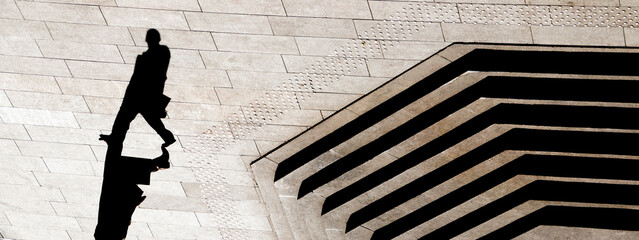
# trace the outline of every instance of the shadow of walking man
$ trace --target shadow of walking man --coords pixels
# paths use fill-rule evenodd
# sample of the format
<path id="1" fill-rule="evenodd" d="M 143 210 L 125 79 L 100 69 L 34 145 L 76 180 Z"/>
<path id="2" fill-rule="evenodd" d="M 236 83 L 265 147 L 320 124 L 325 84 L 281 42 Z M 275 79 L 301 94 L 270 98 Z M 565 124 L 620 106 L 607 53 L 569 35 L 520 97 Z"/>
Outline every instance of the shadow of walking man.
<path id="1" fill-rule="evenodd" d="M 94 235 L 96 240 L 110 239 L 125 239 L 131 221 L 131 217 L 135 209 L 146 197 L 136 184 L 150 184 L 150 174 L 155 171 L 170 167 L 169 154 L 166 148 L 177 140 L 172 133 L 166 129 L 160 118 L 166 117 L 166 107 L 170 100 L 163 92 L 170 56 L 169 48 L 160 44 L 160 33 L 154 29 L 149 29 L 145 38 L 149 49 L 137 57 L 135 67 L 119 111 L 115 119 L 110 135 L 100 135 L 100 140 L 106 141 L 107 147 L 98 216 L 98 221 Z M 122 156 L 123 143 L 131 122 L 140 113 L 150 126 L 157 132 L 164 141 L 161 147 L 162 155 L 154 159 L 150 159 Z"/>

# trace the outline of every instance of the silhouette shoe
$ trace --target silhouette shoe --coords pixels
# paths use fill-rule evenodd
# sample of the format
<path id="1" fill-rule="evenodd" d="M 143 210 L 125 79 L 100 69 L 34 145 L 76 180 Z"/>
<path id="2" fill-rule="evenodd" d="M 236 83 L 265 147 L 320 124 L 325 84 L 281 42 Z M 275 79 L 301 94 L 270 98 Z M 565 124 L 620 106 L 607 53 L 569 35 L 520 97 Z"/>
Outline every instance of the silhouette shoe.
<path id="1" fill-rule="evenodd" d="M 154 159 L 154 162 L 157 169 L 166 169 L 170 168 L 169 155 L 169 154 L 166 148 L 164 147 L 162 147 L 162 154 L 161 156 Z"/>
<path id="2" fill-rule="evenodd" d="M 140 198 L 138 200 L 137 204 L 134 206 L 139 206 L 146 198 L 146 196 L 140 196 Z"/>
<path id="3" fill-rule="evenodd" d="M 171 134 L 171 138 L 167 140 L 164 141 L 166 142 L 162 144 L 162 147 L 165 148 L 176 142 L 176 140 L 174 136 L 172 135 Z"/>
<path id="4" fill-rule="evenodd" d="M 108 143 L 111 139 L 111 136 L 109 135 L 104 134 L 100 134 L 99 136 L 99 140 L 104 141 Z"/>

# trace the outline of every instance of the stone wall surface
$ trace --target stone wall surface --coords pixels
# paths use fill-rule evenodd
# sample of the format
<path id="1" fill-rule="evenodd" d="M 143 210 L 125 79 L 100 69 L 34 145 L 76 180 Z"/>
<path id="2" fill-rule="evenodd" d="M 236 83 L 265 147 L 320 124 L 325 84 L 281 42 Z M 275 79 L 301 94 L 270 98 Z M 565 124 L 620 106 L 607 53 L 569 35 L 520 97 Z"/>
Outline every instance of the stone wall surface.
<path id="1" fill-rule="evenodd" d="M 135 63 L 135 56 L 146 50 L 145 33 L 148 28 L 157 28 L 172 54 L 165 94 L 172 98 L 164 124 L 179 138 L 170 148 L 172 168 L 153 174 L 151 186 L 142 186 L 148 198 L 135 212 L 127 240 L 168 239 L 316 239 L 324 236 L 296 236 L 279 211 L 295 211 L 266 207 L 267 191 L 257 185 L 256 178 L 267 178 L 252 171 L 251 162 L 306 130 L 387 81 L 454 42 L 478 42 L 639 47 L 639 0 L 404 0 L 158 0 L 0 0 L 0 238 L 33 240 L 91 240 L 96 222 L 106 143 L 98 141 L 98 135 L 109 133 Z M 161 138 L 139 116 L 133 123 L 125 142 L 124 155 L 151 158 L 160 155 Z"/>

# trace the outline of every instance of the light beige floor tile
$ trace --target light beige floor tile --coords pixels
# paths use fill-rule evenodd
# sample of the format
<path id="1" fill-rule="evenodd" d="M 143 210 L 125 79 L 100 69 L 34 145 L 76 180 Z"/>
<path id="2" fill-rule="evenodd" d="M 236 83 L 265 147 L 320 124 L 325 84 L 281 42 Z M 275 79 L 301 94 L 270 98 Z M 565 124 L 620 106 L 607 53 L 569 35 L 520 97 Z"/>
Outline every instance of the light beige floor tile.
<path id="1" fill-rule="evenodd" d="M 196 180 L 192 169 L 191 168 L 181 167 L 171 167 L 171 168 L 156 172 L 153 173 L 151 177 L 152 181 L 158 180 L 163 181 L 190 181 L 195 182 Z"/>
<path id="2" fill-rule="evenodd" d="M 36 2 L 52 2 L 57 3 L 76 4 L 89 5 L 110 6 L 116 6 L 115 0 L 33 0 Z"/>
<path id="3" fill-rule="evenodd" d="M 3 64 L 0 65 L 0 71 L 5 72 L 13 73 L 34 74 L 40 75 L 59 76 L 69 77 L 70 75 L 68 68 L 63 60 L 55 59 L 50 59 L 30 57 L 10 56 L 0 55 L 0 60 Z"/>
<path id="4" fill-rule="evenodd" d="M 0 3 L 0 17 L 3 18 L 22 19 L 22 15 L 19 10 L 14 0 L 1 0 Z"/>
<path id="5" fill-rule="evenodd" d="M 212 13 L 205 13 L 188 12 L 184 13 L 191 29 L 191 30 L 236 33 L 270 34 L 272 34 L 271 28 L 268 20 L 266 16 L 241 15 Z"/>
<path id="6" fill-rule="evenodd" d="M 221 169 L 233 170 L 242 171 L 246 171 L 248 170 L 246 166 L 243 161 L 241 156 L 233 155 L 218 155 L 220 154 L 216 155 L 217 159 L 212 161 L 216 161 L 217 167 Z"/>
<path id="7" fill-rule="evenodd" d="M 86 145 L 67 144 L 59 143 L 38 142 L 32 141 L 27 141 L 17 140 L 16 143 L 24 156 L 48 157 L 51 158 L 74 159 L 81 160 L 95 160 L 92 150 Z"/>
<path id="8" fill-rule="evenodd" d="M 581 27 L 569 27 L 555 26 L 551 27 L 541 26 L 532 26 L 532 33 L 535 44 L 554 44 L 577 45 L 593 45 L 616 46 L 625 46 L 623 28 L 603 28 Z"/>
<path id="9" fill-rule="evenodd" d="M 132 221 L 131 226 L 130 224 L 128 230 L 127 235 L 131 235 L 133 240 L 137 240 L 137 237 L 146 236 L 153 236 L 150 231 L 146 223 L 144 222 L 140 222 Z M 82 229 L 84 233 L 85 232 L 94 233 L 97 222 L 97 219 L 93 218 L 76 218 Z M 129 240 L 129 236 L 125 239 Z M 136 208 L 136 213 L 138 210 Z"/>
<path id="10" fill-rule="evenodd" d="M 204 69 L 182 68 L 173 67 L 168 69 L 167 74 L 167 80 L 166 84 L 184 85 L 191 86 L 214 87 L 232 87 L 228 76 L 224 70 L 208 69 Z"/>
<path id="11" fill-rule="evenodd" d="M 98 114 L 103 114 L 116 115 L 118 112 L 122 102 L 122 98 L 109 98 L 95 97 L 85 96 L 84 99 L 89 108 L 91 113 Z"/>
<path id="12" fill-rule="evenodd" d="M 47 167 L 51 173 L 57 173 L 66 174 L 79 175 L 96 176 L 95 172 L 92 165 L 92 162 L 89 161 L 79 160 L 57 159 L 53 158 L 44 158 L 44 163 L 45 161 Z"/>
<path id="13" fill-rule="evenodd" d="M 47 172 L 48 170 L 42 159 L 37 157 L 29 157 L 14 155 L 3 155 L 0 159 L 0 169 L 11 170 L 35 171 L 43 172 Z"/>
<path id="14" fill-rule="evenodd" d="M 107 62 L 115 62 L 122 63 L 123 61 L 119 51 L 115 45 L 93 44 L 78 43 L 63 41 L 42 40 L 38 40 L 37 43 L 45 57 L 50 58 L 56 58 L 80 60 Z"/>
<path id="15" fill-rule="evenodd" d="M 353 38 L 357 36 L 355 28 L 352 20 L 342 19 L 320 18 L 294 17 L 282 17 L 270 16 L 268 19 L 275 35 L 290 36 L 317 37 L 351 38 Z"/>
<path id="16" fill-rule="evenodd" d="M 338 110 L 342 108 L 356 99 L 360 97 L 360 95 L 348 94 L 343 94 L 321 93 L 317 93 L 313 95 L 312 94 L 311 98 L 299 103 L 301 107 L 303 109 L 328 110 Z"/>
<path id="17" fill-rule="evenodd" d="M 66 23 L 48 22 L 46 24 L 54 40 L 61 41 L 95 43 L 109 44 L 128 45 L 133 45 L 134 43 L 129 32 L 126 27 L 92 25 L 88 24 Z"/>
<path id="18" fill-rule="evenodd" d="M 383 77 L 369 77 L 347 76 L 342 76 L 335 79 L 333 83 L 318 91 L 320 92 L 333 93 L 363 94 L 366 94 L 382 84 L 391 79 Z"/>
<path id="19" fill-rule="evenodd" d="M 199 2 L 204 12 L 238 13 L 250 14 L 263 15 L 286 15 L 284 8 L 280 0 L 264 0 L 260 1 L 242 0 L 237 0 L 232 2 L 221 0 L 200 0 Z"/>
<path id="20" fill-rule="evenodd" d="M 532 43 L 530 26 L 518 25 L 475 25 L 451 23 L 443 23 L 442 26 L 445 42 L 455 42 L 459 41 L 468 42 L 492 42 L 515 43 Z"/>
<path id="21" fill-rule="evenodd" d="M 30 137 L 22 124 L 16 124 L 0 123 L 0 138 L 6 139 L 25 140 L 30 140 Z"/>
<path id="22" fill-rule="evenodd" d="M 164 94 L 171 97 L 173 102 L 191 103 L 195 103 L 214 104 L 212 105 L 220 104 L 216 94 L 215 89 L 210 87 L 192 86 L 166 85 L 165 87 Z"/>
<path id="23" fill-rule="evenodd" d="M 59 188 L 80 189 L 100 189 L 102 182 L 102 177 L 92 176 L 76 175 L 66 174 L 52 173 L 48 173 L 34 172 L 33 174 L 35 175 L 39 183 L 43 186 Z"/>
<path id="24" fill-rule="evenodd" d="M 361 43 L 361 41 L 352 39 L 340 38 L 329 38 L 307 37 L 295 37 L 295 39 L 299 49 L 301 55 L 324 56 L 342 56 L 345 54 L 340 51 L 343 47 L 357 43 Z M 382 54 L 377 54 L 380 56 Z M 381 49 L 379 52 L 381 53 Z"/>
<path id="25" fill-rule="evenodd" d="M 181 182 L 182 187 L 185 192 L 186 196 L 190 198 L 202 199 L 204 198 L 202 189 L 205 189 L 201 186 L 205 183 L 193 182 Z"/>
<path id="26" fill-rule="evenodd" d="M 272 231 L 268 218 L 261 216 L 239 216 L 235 218 L 240 222 L 233 222 L 232 224 L 236 226 L 242 226 L 248 229 L 253 230 Z M 234 227 L 232 226 L 227 226 L 228 223 L 224 221 L 220 221 L 221 216 L 211 213 L 196 213 L 198 219 L 201 225 L 205 227 L 219 227 L 217 228 Z"/>
<path id="27" fill-rule="evenodd" d="M 18 239 L 41 240 L 71 240 L 65 230 L 56 230 L 37 228 L 28 228 L 12 226 L 2 226 L 0 229 L 2 229 L 2 233 L 4 237 L 12 239 Z"/>
<path id="28" fill-rule="evenodd" d="M 98 214 L 98 205 L 94 204 L 84 204 L 72 203 L 52 202 L 51 204 L 55 210 L 58 216 L 62 217 L 66 217 L 93 218 L 97 218 Z"/>
<path id="29" fill-rule="evenodd" d="M 51 39 L 51 36 L 44 22 L 38 21 L 23 20 L 5 19 L 0 19 L 0 35 L 8 36 L 25 37 L 35 39 Z"/>
<path id="30" fill-rule="evenodd" d="M 210 121 L 222 121 L 226 119 L 225 117 L 229 115 L 239 109 L 239 107 L 226 106 L 212 105 L 198 104 L 186 103 L 170 103 L 167 109 L 170 118 L 175 119 L 195 120 Z"/>
<path id="31" fill-rule="evenodd" d="M 33 109 L 15 108 L 0 107 L 0 117 L 3 121 L 5 123 L 28 124 L 33 125 L 56 126 L 64 127 L 77 128 L 78 125 L 72 113 L 71 112 L 53 111 Z"/>
<path id="32" fill-rule="evenodd" d="M 221 69 L 247 71 L 279 72 L 286 72 L 280 55 L 274 54 L 243 53 L 227 52 L 223 52 L 201 51 L 201 54 L 207 68 L 212 69 Z"/>
<path id="33" fill-rule="evenodd" d="M 227 146 L 219 152 L 222 154 L 239 155 L 246 156 L 259 156 L 259 151 L 258 151 L 254 141 L 250 140 L 233 140 L 230 146 Z"/>
<path id="34" fill-rule="evenodd" d="M 93 232 L 87 232 L 71 231 L 67 231 L 68 235 L 71 239 L 72 240 L 92 240 L 96 239 L 93 237 Z M 127 239 L 132 238 L 136 240 L 137 240 L 137 237 L 133 236 L 131 237 L 127 237 Z"/>
<path id="35" fill-rule="evenodd" d="M 38 46 L 34 40 L 24 37 L 0 36 L 0 54 L 4 55 L 27 56 L 38 57 L 42 57 L 42 54 L 38 48 Z"/>
<path id="36" fill-rule="evenodd" d="M 295 41 L 292 37 L 282 36 L 251 35 L 241 34 L 234 34 L 212 33 L 214 40 L 219 51 L 241 52 L 264 53 L 295 54 L 299 54 Z"/>
<path id="37" fill-rule="evenodd" d="M 42 3 L 19 1 L 17 3 L 19 8 L 25 19 L 38 20 L 56 22 L 83 23 L 101 25 L 105 25 L 106 23 L 99 8 L 95 6 L 89 6 L 65 4 L 47 3 Z"/>
<path id="38" fill-rule="evenodd" d="M 156 1 L 136 0 L 116 0 L 118 6 L 121 7 L 144 8 L 155 9 L 180 10 L 193 11 L 201 11 L 197 0 L 182 0 L 178 1 L 172 0 L 160 0 Z"/>
<path id="39" fill-rule="evenodd" d="M 14 197 L 12 198 L 2 199 L 0 203 L 0 207 L 6 212 L 16 212 L 30 214 L 52 215 L 56 214 L 54 210 L 51 206 L 50 202 L 46 201 L 39 200 L 35 200 L 31 198 L 22 198 Z M 21 184 L 16 186 L 27 187 L 33 187 L 36 185 L 30 185 Z M 5 217 L 3 215 L 0 211 L 0 224 L 4 221 L 1 219 Z M 7 224 L 3 225 L 11 225 L 7 219 Z M 5 185 L 11 185 L 10 183 Z M 4 192 L 8 195 L 9 193 Z"/>
<path id="40" fill-rule="evenodd" d="M 285 125 L 300 126 L 309 127 L 322 120 L 322 116 L 320 111 L 314 110 L 307 110 L 298 109 L 294 110 L 289 110 L 277 118 L 273 120 L 270 124 L 281 125 Z"/>
<path id="41" fill-rule="evenodd" d="M 66 202 L 71 203 L 97 204 L 99 204 L 100 189 L 91 189 L 69 188 L 60 188 Z"/>
<path id="42" fill-rule="evenodd" d="M 289 73 L 304 73 L 308 71 L 313 73 L 330 74 L 335 74 L 330 72 L 329 73 L 330 67 L 325 67 L 329 63 L 334 63 L 338 67 L 344 67 L 345 71 L 351 71 L 342 73 L 348 76 L 369 76 L 368 70 L 362 59 L 358 58 L 345 58 L 341 57 L 335 58 L 328 58 L 312 56 L 283 55 L 283 57 L 286 68 Z M 347 66 L 351 69 L 346 69 Z M 314 67 L 316 70 L 312 71 Z"/>
<path id="43" fill-rule="evenodd" d="M 236 210 L 237 210 L 238 214 L 243 215 L 252 216 L 250 215 L 257 216 L 263 216 L 268 217 L 269 215 L 264 202 L 253 200 L 248 200 L 246 201 L 233 201 L 233 205 Z"/>
<path id="44" fill-rule="evenodd" d="M 624 34 L 625 38 L 626 46 L 633 47 L 639 46 L 639 29 L 631 28 L 624 28 Z"/>
<path id="45" fill-rule="evenodd" d="M 175 211 L 190 212 L 211 212 L 207 204 L 205 199 L 199 198 L 178 197 L 170 196 L 148 195 L 147 193 L 147 197 L 145 200 L 140 206 L 140 208 L 149 209 L 158 209 Z"/>
<path id="46" fill-rule="evenodd" d="M 256 239 L 271 240 L 275 240 L 280 239 L 276 233 L 271 231 L 262 231 L 252 230 L 248 230 L 247 233 L 249 239 Z"/>
<path id="47" fill-rule="evenodd" d="M 305 16 L 320 17 L 343 18 L 370 19 L 371 16 L 367 1 L 363 0 L 351 0 L 347 1 L 331 0 L 327 0 L 319 2 L 310 0 L 282 0 L 288 16 Z"/>
<path id="48" fill-rule="evenodd" d="M 12 90 L 25 91 L 40 92 L 49 93 L 60 93 L 60 89 L 57 84 L 54 77 L 48 76 L 28 75 L 24 74 L 20 74 L 0 73 L 0 89 Z"/>
<path id="49" fill-rule="evenodd" d="M 6 90 L 0 90 L 0 107 L 12 107 L 12 105 L 5 91 Z"/>
<path id="50" fill-rule="evenodd" d="M 408 1 L 371 1 L 369 2 L 372 15 L 374 19 L 382 20 L 384 19 L 391 20 L 395 19 L 396 21 L 400 15 L 398 12 L 407 12 L 407 10 L 413 7 L 417 8 L 416 3 Z M 426 16 L 422 15 L 421 17 L 426 17 L 426 19 L 416 19 L 419 20 L 425 21 L 430 20 L 426 14 Z M 428 1 L 422 1 L 420 2 L 427 6 L 432 3 L 425 3 Z M 420 6 L 420 8 L 425 8 L 425 6 Z M 443 2 L 442 0 L 437 2 Z"/>
<path id="51" fill-rule="evenodd" d="M 216 91 L 222 105 L 233 105 L 246 106 L 254 102 L 259 99 L 259 96 L 263 96 L 270 91 L 264 90 L 246 89 L 224 88 L 217 88 Z"/>
<path id="52" fill-rule="evenodd" d="M 381 59 L 369 59 L 367 63 L 371 77 L 384 77 L 391 78 L 396 76 L 407 70 L 411 67 L 415 65 L 421 61 L 414 60 L 403 60 Z"/>
<path id="53" fill-rule="evenodd" d="M 421 60 L 425 59 L 435 53 L 449 45 L 449 43 L 439 42 L 415 42 L 404 41 L 396 43 L 390 46 L 383 50 L 384 58 L 389 59 Z"/>
<path id="54" fill-rule="evenodd" d="M 204 132 L 213 127 L 224 123 L 205 121 L 194 121 L 190 120 L 170 119 L 164 119 L 163 121 L 166 127 L 172 131 L 176 135 L 187 136 L 191 136 L 200 135 Z"/>
<path id="55" fill-rule="evenodd" d="M 74 77 L 79 78 L 101 79 L 108 80 L 117 80 L 128 81 L 130 77 L 133 72 L 134 65 L 130 64 L 108 63 L 92 62 L 69 60 L 65 61 Z"/>
<path id="56" fill-rule="evenodd" d="M 151 223 L 167 224 L 183 226 L 200 226 L 198 220 L 193 212 L 185 212 L 175 211 L 161 210 L 141 209 L 137 209 L 134 213 L 132 220 L 135 221 Z"/>
<path id="57" fill-rule="evenodd" d="M 97 114 L 91 113 L 73 113 L 81 129 L 88 129 L 107 130 L 111 130 L 114 120 L 116 116 L 114 115 Z M 130 131 L 133 131 L 134 126 L 132 126 Z M 138 119 L 134 120 L 135 121 Z"/>
<path id="58" fill-rule="evenodd" d="M 620 0 L 620 6 L 639 6 L 639 1 L 635 0 Z"/>
<path id="59" fill-rule="evenodd" d="M 442 32 L 442 28 L 440 23 L 409 23 L 411 24 L 397 23 L 394 28 L 392 23 L 376 20 L 355 20 L 354 22 L 359 35 L 362 38 L 382 39 L 400 41 L 406 40 L 425 41 L 443 41 Z M 395 31 L 391 29 L 407 29 L 404 31 Z"/>
<path id="60" fill-rule="evenodd" d="M 264 72 L 242 71 L 228 71 L 228 75 L 230 79 L 233 89 L 246 89 L 269 90 L 274 90 L 283 85 L 281 84 L 291 77 L 291 75 L 287 73 L 268 73 Z"/>
<path id="61" fill-rule="evenodd" d="M 38 126 L 27 125 L 25 127 L 33 140 L 36 141 L 50 142 L 69 143 L 82 144 L 101 145 L 105 143 L 98 141 L 97 136 L 101 133 L 96 130 L 80 129 L 62 128 L 58 127 Z"/>
<path id="62" fill-rule="evenodd" d="M 14 199 L 19 200 L 33 200 L 46 202 L 50 206 L 49 202 L 60 202 L 65 201 L 59 190 L 55 188 L 50 188 L 39 186 L 25 186 L 10 184 L 0 184 L 0 189 L 4 194 L 0 198 L 4 200 Z"/>
<path id="63" fill-rule="evenodd" d="M 281 141 L 261 141 L 257 140 L 255 141 L 259 152 L 262 156 L 269 152 L 270 151 L 283 144 L 285 142 Z M 251 161 L 255 160 L 256 159 L 252 159 Z"/>
<path id="64" fill-rule="evenodd" d="M 33 173 L 34 172 L 29 171 L 9 170 L 0 170 L 0 174 L 2 174 L 3 178 L 0 178 L 0 184 L 11 184 L 15 185 L 34 186 L 40 186 L 36 178 Z"/>
<path id="65" fill-rule="evenodd" d="M 13 226 L 19 227 L 36 228 L 52 229 L 75 230 L 81 230 L 79 225 L 75 219 L 70 217 L 63 217 L 42 215 L 32 214 L 25 214 L 14 212 L 5 212 L 7 218 L 11 221 Z"/>
<path id="66" fill-rule="evenodd" d="M 619 1 L 613 0 L 526 0 L 527 4 L 536 5 L 575 5 L 580 6 L 584 5 L 593 6 L 619 6 Z"/>
<path id="67" fill-rule="evenodd" d="M 161 236 L 169 238 L 179 238 L 205 240 L 221 240 L 223 239 L 219 230 L 216 228 L 192 227 L 175 225 L 161 224 L 150 223 L 149 227 L 155 236 Z"/>
<path id="68" fill-rule="evenodd" d="M 297 135 L 307 129 L 306 127 L 295 126 L 273 125 L 269 125 L 261 126 L 261 128 L 252 134 L 245 137 L 248 139 L 270 141 L 286 141 Z"/>
<path id="69" fill-rule="evenodd" d="M 179 30 L 174 30 L 163 29 L 159 30 L 161 38 L 161 44 L 167 46 L 171 49 L 178 48 L 204 50 L 216 50 L 215 44 L 210 33 L 206 32 L 185 31 Z M 148 28 L 130 28 L 130 31 L 137 46 L 147 46 L 145 39 Z"/>
<path id="70" fill-rule="evenodd" d="M 142 9 L 127 8 L 105 7 L 101 7 L 102 12 L 107 23 L 111 26 L 145 27 L 151 27 L 161 29 L 168 29 L 187 30 L 190 29 L 182 12 L 177 11 Z"/>
<path id="71" fill-rule="evenodd" d="M 501 4 L 525 4 L 525 1 L 527 0 L 474 0 L 476 1 L 472 1 L 472 3 L 482 3 Z M 470 1 L 466 0 L 438 0 L 435 2 L 441 2 L 460 3 L 467 3 Z"/>
<path id="72" fill-rule="evenodd" d="M 43 109 L 48 110 L 65 111 L 88 112 L 89 110 L 84 100 L 81 96 L 56 94 L 13 91 L 6 91 L 8 96 L 14 107 Z"/>
<path id="73" fill-rule="evenodd" d="M 184 197 L 186 196 L 182 187 L 179 182 L 171 181 L 164 181 L 156 180 L 151 183 L 151 185 L 139 185 L 141 189 L 146 193 L 144 194 L 152 195 L 171 196 L 180 197 Z"/>
<path id="74" fill-rule="evenodd" d="M 16 144 L 14 140 L 8 139 L 0 139 L 0 153 L 2 153 L 4 155 L 17 155 L 17 156 L 21 155 L 21 153 Z"/>
<path id="75" fill-rule="evenodd" d="M 119 98 L 123 97 L 127 84 L 126 82 L 118 81 L 98 80 L 75 78 L 68 78 L 58 77 L 56 79 L 60 88 L 64 94 L 71 95 L 93 96 L 100 97 L 104 97 Z"/>

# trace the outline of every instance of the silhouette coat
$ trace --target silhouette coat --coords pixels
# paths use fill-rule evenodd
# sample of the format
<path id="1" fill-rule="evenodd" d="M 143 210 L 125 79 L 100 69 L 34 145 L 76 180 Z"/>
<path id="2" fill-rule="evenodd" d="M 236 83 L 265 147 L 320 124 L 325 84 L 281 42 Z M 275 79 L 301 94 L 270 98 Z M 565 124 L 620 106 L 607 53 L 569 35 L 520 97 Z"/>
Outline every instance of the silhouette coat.
<path id="1" fill-rule="evenodd" d="M 130 124 L 139 112 L 147 122 L 161 137 L 167 145 L 175 141 L 173 134 L 167 130 L 161 120 L 166 114 L 165 109 L 170 99 L 163 94 L 167 71 L 170 59 L 170 52 L 167 46 L 159 45 L 160 40 L 158 30 L 151 29 L 147 34 L 147 42 L 150 48 L 142 54 L 137 56 L 134 71 L 126 90 L 123 101 L 114 123 L 110 137 L 111 140 L 119 141 L 124 138 L 129 128 Z"/>
<path id="2" fill-rule="evenodd" d="M 165 147 L 176 141 L 170 131 L 165 128 L 161 120 L 165 115 L 165 109 L 170 99 L 163 95 L 164 84 L 166 80 L 166 73 L 170 58 L 170 53 L 167 47 L 159 44 L 160 39 L 158 30 L 152 29 L 147 32 L 148 50 L 137 57 L 134 72 L 126 91 L 122 104 L 114 122 L 111 135 L 100 135 L 100 139 L 106 141 L 108 145 L 106 153 L 104 171 L 98 215 L 98 221 L 94 234 L 95 240 L 104 240 L 125 239 L 134 210 L 146 197 L 142 196 L 143 192 L 136 184 L 150 184 L 150 173 L 163 168 L 169 168 L 169 154 Z M 162 147 L 162 155 L 152 160 L 147 159 L 122 156 L 123 142 L 130 123 L 139 112 L 149 124 L 165 141 Z"/>

